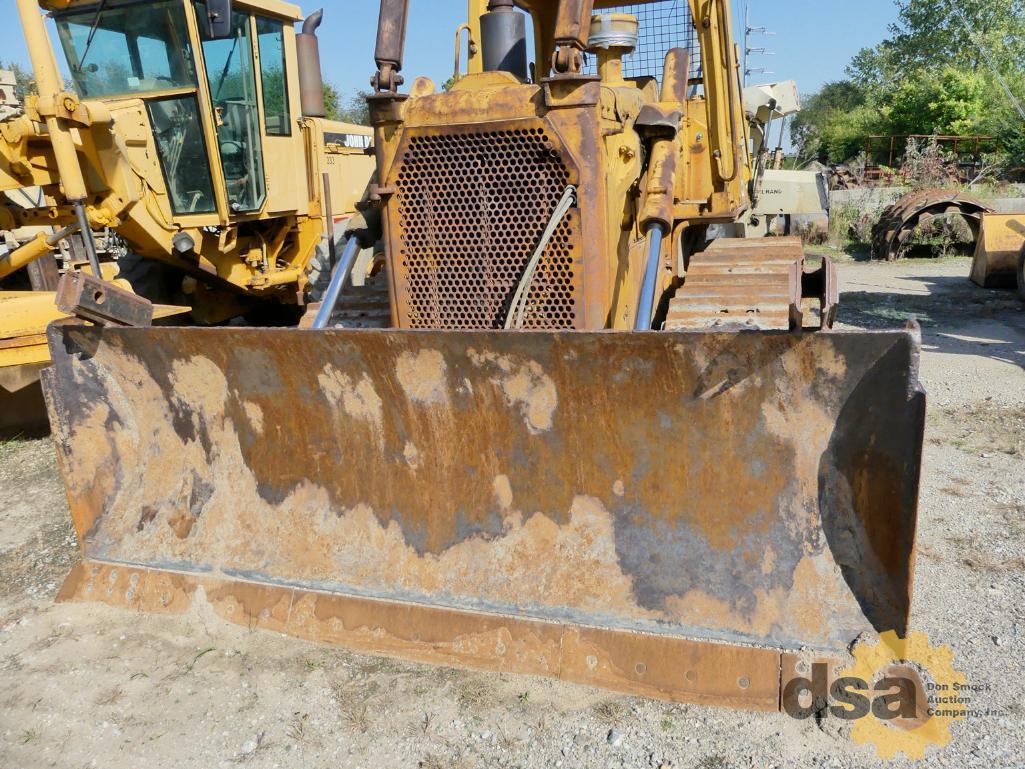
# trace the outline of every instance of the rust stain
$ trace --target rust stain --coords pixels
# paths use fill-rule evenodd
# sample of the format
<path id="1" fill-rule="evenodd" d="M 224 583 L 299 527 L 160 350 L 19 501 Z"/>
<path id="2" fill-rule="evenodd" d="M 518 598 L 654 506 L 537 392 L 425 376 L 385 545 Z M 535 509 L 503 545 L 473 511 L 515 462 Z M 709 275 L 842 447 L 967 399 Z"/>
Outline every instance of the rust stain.
<path id="1" fill-rule="evenodd" d="M 77 564 L 61 589 L 60 601 L 99 601 L 117 607 L 176 615 L 190 615 L 206 622 L 214 618 L 252 629 L 269 630 L 315 641 L 342 644 L 349 648 L 434 664 L 467 666 L 483 670 L 546 676 L 669 701 L 725 705 L 767 712 L 778 707 L 783 656 L 777 651 L 704 642 L 632 632 L 586 628 L 519 617 L 485 615 L 443 608 L 328 594 L 207 575 L 186 574 L 90 562 Z"/>
<path id="2" fill-rule="evenodd" d="M 326 590 L 490 612 L 570 617 L 582 623 L 752 641 L 830 646 L 838 636 L 869 627 L 846 568 L 856 560 L 829 526 L 877 530 L 873 458 L 857 454 L 847 476 L 831 469 L 839 404 L 866 373 L 868 363 L 831 349 L 845 338 L 747 340 L 736 334 L 692 339 L 596 335 L 546 336 L 530 340 L 531 356 L 522 335 L 494 335 L 489 350 L 477 334 L 443 344 L 425 333 L 390 336 L 386 346 L 357 334 L 317 335 L 325 350 L 301 354 L 331 363 L 312 368 L 296 364 L 296 342 L 286 333 L 262 332 L 238 338 L 197 333 L 169 359 L 141 339 L 128 349 L 116 334 L 87 361 L 56 357 L 77 376 L 69 428 L 69 494 L 88 556 L 135 563 L 174 564 L 260 581 L 269 578 Z M 257 340 L 285 398 L 246 392 L 230 362 Z M 265 433 L 274 425 L 275 442 L 260 438 L 252 416 L 257 403 Z M 899 497 L 904 478 L 895 474 L 881 491 Z M 658 382 L 658 397 L 646 398 L 638 381 Z M 599 370 L 622 373 L 595 388 Z M 728 382 L 709 398 L 700 397 L 712 382 Z M 906 399 L 907 383 L 893 382 L 893 392 Z M 873 576 L 884 587 L 899 571 Z M 906 515 L 886 504 L 890 521 Z M 885 557 L 900 560 L 899 543 Z"/>

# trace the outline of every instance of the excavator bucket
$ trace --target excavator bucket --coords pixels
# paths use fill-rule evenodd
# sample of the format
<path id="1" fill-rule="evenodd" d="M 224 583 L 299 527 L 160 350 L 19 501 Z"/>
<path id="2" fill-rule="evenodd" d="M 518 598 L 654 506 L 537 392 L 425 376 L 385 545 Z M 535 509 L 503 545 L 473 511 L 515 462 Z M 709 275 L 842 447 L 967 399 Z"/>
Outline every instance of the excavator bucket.
<path id="1" fill-rule="evenodd" d="M 44 380 L 60 463 L 84 557 L 63 586 L 62 597 L 159 612 L 181 612 L 200 601 L 233 622 L 428 662 L 543 675 L 660 698 L 775 710 L 790 649 L 841 650 L 864 631 L 907 630 L 925 400 L 917 380 L 918 332 L 786 333 L 455 332 L 358 330 L 98 328 L 59 322 L 49 329 L 54 366 Z"/>

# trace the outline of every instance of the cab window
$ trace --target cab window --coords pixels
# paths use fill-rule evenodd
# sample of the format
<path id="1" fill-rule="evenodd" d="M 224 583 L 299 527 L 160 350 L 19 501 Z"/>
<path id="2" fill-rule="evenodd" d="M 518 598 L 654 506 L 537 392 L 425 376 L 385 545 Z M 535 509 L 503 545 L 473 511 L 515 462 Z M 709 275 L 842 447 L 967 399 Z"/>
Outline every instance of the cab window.
<path id="1" fill-rule="evenodd" d="M 253 38 L 251 31 L 251 16 L 236 11 L 232 15 L 232 37 L 224 39 L 204 41 L 203 52 L 209 89 L 216 116 L 218 145 L 230 206 L 235 213 L 256 211 L 262 207 L 266 194 L 262 141 L 257 96 Z"/>
<path id="2" fill-rule="evenodd" d="M 118 3 L 102 4 L 87 11 L 59 12 L 55 14 L 56 25 L 76 90 L 82 97 L 99 98 L 195 87 L 196 75 L 193 66 L 193 56 L 181 3 L 176 0 L 164 0 L 143 5 Z"/>
<path id="3" fill-rule="evenodd" d="M 287 85 L 284 40 L 284 28 L 283 23 L 258 16 L 256 20 L 260 59 L 266 134 L 273 136 L 286 136 L 291 135 L 290 111 L 288 101 L 289 97 Z"/>

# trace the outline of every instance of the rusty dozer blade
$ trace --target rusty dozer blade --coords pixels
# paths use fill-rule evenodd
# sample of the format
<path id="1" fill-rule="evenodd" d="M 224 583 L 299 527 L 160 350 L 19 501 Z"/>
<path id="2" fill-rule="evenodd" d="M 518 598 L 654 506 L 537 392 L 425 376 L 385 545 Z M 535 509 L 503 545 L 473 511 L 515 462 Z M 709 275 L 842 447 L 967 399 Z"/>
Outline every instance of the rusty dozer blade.
<path id="1" fill-rule="evenodd" d="M 45 381 L 59 459 L 85 559 L 65 583 L 61 596 L 171 613 L 203 600 L 229 620 L 356 648 L 438 663 L 539 674 L 651 696 L 767 709 L 778 708 L 781 670 L 791 648 L 842 649 L 865 630 L 907 629 L 925 399 L 916 379 L 920 341 L 915 331 L 844 333 L 542 333 L 113 328 L 55 325 L 49 330 L 54 364 Z"/>

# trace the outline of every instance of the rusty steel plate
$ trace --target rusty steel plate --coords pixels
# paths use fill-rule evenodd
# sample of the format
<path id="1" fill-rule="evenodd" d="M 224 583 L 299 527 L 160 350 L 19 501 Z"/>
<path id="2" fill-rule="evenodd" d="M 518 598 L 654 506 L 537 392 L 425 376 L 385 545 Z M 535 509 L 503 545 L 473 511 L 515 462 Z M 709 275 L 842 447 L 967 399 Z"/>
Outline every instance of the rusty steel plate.
<path id="1" fill-rule="evenodd" d="M 716 333 L 435 332 L 354 330 L 99 328 L 65 324 L 49 329 L 55 367 L 44 380 L 60 464 L 88 569 L 152 569 L 194 586 L 206 581 L 274 590 L 287 616 L 304 598 L 406 605 L 415 613 L 476 617 L 481 626 L 543 624 L 565 642 L 566 633 L 616 636 L 607 647 L 628 658 L 631 638 L 711 641 L 764 647 L 841 649 L 866 629 L 905 631 L 909 612 L 924 408 L 917 372 L 920 342 L 916 332 Z M 537 666 L 606 686 L 597 654 Z M 94 591 L 80 569 L 66 594 L 130 604 L 136 587 L 125 581 L 116 600 L 100 578 Z M 157 609 L 176 598 L 157 589 L 146 604 Z M 373 631 L 373 610 L 362 610 L 359 621 Z"/>

